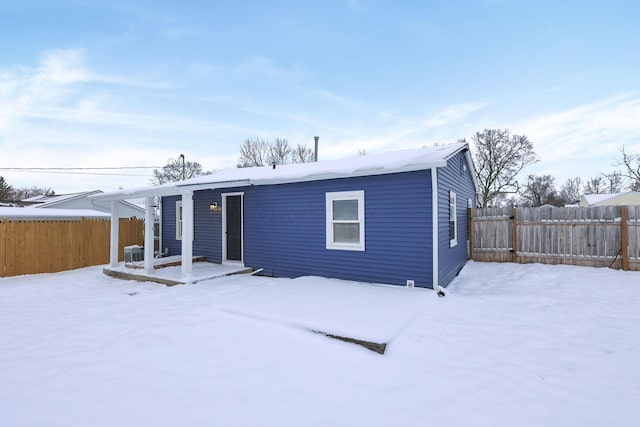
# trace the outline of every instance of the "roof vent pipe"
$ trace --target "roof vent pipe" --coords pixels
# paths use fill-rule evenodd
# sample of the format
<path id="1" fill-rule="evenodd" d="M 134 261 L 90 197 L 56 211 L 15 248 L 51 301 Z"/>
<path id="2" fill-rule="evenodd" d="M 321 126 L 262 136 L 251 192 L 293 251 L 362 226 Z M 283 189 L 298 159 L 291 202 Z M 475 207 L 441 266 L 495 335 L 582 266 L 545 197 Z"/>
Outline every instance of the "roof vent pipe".
<path id="1" fill-rule="evenodd" d="M 319 136 L 314 136 L 315 143 L 314 158 L 314 162 L 317 162 L 318 160 L 318 146 Z"/>

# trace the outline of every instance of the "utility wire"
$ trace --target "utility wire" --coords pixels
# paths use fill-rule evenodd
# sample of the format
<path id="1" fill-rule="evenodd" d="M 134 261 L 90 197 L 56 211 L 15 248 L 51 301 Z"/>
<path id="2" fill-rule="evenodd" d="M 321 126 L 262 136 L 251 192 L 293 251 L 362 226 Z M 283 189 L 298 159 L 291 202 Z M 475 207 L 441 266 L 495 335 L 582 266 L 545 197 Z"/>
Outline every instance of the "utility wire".
<path id="1" fill-rule="evenodd" d="M 20 171 L 21 170 L 30 171 L 43 170 L 41 171 L 62 170 L 107 170 L 130 169 L 160 169 L 164 166 L 122 166 L 120 167 L 0 167 L 0 170 Z"/>
<path id="2" fill-rule="evenodd" d="M 0 171 L 2 171 L 36 173 L 49 173 L 75 175 L 90 175 L 113 176 L 145 177 L 150 175 L 146 174 L 132 174 L 116 173 L 94 172 L 78 172 L 82 171 L 119 170 L 140 169 L 162 169 L 162 166 L 120 166 L 118 167 L 30 167 L 0 167 Z"/>
<path id="3" fill-rule="evenodd" d="M 7 170 L 13 172 L 41 173 L 48 174 L 56 174 L 79 175 L 91 175 L 114 176 L 119 176 L 142 177 L 147 177 L 151 175 L 147 174 L 128 174 L 96 172 L 73 172 L 69 171 L 47 170 L 31 170 L 25 169 L 15 170 L 9 169 Z M 6 170 L 8 169 L 0 169 L 1 170 Z"/>

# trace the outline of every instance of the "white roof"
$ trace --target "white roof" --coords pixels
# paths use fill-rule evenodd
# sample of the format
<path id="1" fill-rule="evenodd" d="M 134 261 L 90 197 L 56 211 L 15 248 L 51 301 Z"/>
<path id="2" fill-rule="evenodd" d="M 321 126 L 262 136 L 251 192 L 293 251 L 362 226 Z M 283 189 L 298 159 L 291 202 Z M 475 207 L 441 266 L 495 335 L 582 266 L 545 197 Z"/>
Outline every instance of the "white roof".
<path id="1" fill-rule="evenodd" d="M 124 190 L 91 196 L 94 199 L 115 199 L 162 195 L 179 194 L 180 190 L 189 189 L 217 188 L 250 185 L 261 185 L 292 182 L 298 182 L 393 173 L 427 169 L 446 166 L 447 160 L 455 154 L 469 148 L 467 143 L 456 143 L 450 145 L 397 151 L 353 157 L 344 159 L 284 165 L 228 169 L 183 181 L 169 183 L 158 186 Z M 471 171 L 473 178 L 475 183 L 475 173 Z"/>
<path id="2" fill-rule="evenodd" d="M 624 193 L 602 193 L 600 194 L 594 194 L 584 195 L 584 197 L 589 204 L 592 205 L 609 199 L 617 196 Z"/>
<path id="3" fill-rule="evenodd" d="M 629 194 L 636 194 L 640 195 L 640 194 L 632 191 L 617 193 L 608 193 L 594 194 L 584 195 L 585 199 L 589 205 L 594 205 L 605 201 L 611 199 L 621 196 Z"/>
<path id="4" fill-rule="evenodd" d="M 72 219 L 78 219 L 82 217 L 91 218 L 110 218 L 110 214 L 94 210 L 84 209 L 39 209 L 33 206 L 19 207 L 0 207 L 0 219 L 5 218 L 13 220 L 27 220 L 42 219 L 49 220 Z"/>

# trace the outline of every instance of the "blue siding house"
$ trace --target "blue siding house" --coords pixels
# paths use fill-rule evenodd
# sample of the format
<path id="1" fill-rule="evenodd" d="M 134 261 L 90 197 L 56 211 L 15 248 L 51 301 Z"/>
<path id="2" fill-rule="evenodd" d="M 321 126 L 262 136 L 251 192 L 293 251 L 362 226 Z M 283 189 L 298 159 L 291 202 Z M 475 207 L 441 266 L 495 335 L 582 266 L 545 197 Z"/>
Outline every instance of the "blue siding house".
<path id="1" fill-rule="evenodd" d="M 310 275 L 396 285 L 435 288 L 444 287 L 457 275 L 468 259 L 467 207 L 475 206 L 477 187 L 468 144 L 459 144 L 362 156 L 350 159 L 312 163 L 226 170 L 193 179 L 137 191 L 111 193 L 111 198 L 161 196 L 161 248 L 172 255 L 183 255 L 183 261 L 189 261 L 192 255 L 205 256 L 208 262 L 240 264 L 260 271 L 261 275 L 288 277 Z"/>

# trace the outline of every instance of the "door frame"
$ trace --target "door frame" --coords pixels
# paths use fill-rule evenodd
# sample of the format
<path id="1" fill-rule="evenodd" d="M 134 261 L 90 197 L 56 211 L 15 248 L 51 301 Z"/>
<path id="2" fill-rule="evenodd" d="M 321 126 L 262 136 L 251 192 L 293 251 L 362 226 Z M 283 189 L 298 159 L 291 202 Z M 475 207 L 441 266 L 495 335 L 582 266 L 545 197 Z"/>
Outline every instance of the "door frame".
<path id="1" fill-rule="evenodd" d="M 244 192 L 232 192 L 228 193 L 221 193 L 222 205 L 222 228 L 221 233 L 222 239 L 222 264 L 240 265 L 244 266 Z M 241 255 L 241 261 L 231 260 L 227 260 L 227 196 L 240 196 L 240 221 Z"/>

